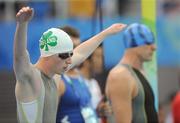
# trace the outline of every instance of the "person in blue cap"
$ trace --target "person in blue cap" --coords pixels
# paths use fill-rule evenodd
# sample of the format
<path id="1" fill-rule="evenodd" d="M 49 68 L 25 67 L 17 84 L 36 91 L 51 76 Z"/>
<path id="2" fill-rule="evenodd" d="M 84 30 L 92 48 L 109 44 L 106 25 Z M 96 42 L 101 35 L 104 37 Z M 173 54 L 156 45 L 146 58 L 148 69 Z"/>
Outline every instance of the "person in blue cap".
<path id="1" fill-rule="evenodd" d="M 106 94 L 108 98 L 108 100 L 112 106 L 113 113 L 112 117 L 114 117 L 116 123 L 158 123 L 158 119 L 156 109 L 155 111 L 154 96 L 151 86 L 150 86 L 148 81 L 145 76 L 145 73 L 143 67 L 143 63 L 152 60 L 152 58 L 153 54 L 156 49 L 154 36 L 152 32 L 146 25 L 135 23 L 133 23 L 127 27 L 123 34 L 124 43 L 126 47 L 125 53 L 124 54 L 122 58 L 119 62 L 110 72 L 108 76 L 106 90 Z"/>

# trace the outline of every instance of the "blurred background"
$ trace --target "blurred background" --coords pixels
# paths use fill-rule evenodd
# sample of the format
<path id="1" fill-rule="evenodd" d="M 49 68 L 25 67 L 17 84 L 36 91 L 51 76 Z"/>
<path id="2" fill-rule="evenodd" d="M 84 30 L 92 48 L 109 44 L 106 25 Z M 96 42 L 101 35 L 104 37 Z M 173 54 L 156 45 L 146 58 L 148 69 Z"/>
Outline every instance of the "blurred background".
<path id="1" fill-rule="evenodd" d="M 80 31 L 81 39 L 83 41 L 92 36 L 114 23 L 119 22 L 128 24 L 141 21 L 141 0 L 28 0 L 25 1 L 21 0 L 17 1 L 13 0 L 0 0 L 0 123 L 13 123 L 17 122 L 16 117 L 16 106 L 14 90 L 15 86 L 15 77 L 13 71 L 13 41 L 16 24 L 15 17 L 18 10 L 23 6 L 29 6 L 35 9 L 35 14 L 29 25 L 28 32 L 28 49 L 32 63 L 36 62 L 40 54 L 38 46 L 40 37 L 44 31 L 51 27 L 58 27 L 66 25 L 72 26 Z M 180 84 L 180 38 L 179 34 L 180 30 L 180 0 L 157 0 L 156 18 L 157 44 L 158 85 L 159 95 L 159 104 L 161 104 L 165 110 L 165 119 L 170 111 L 169 106 L 174 95 L 179 90 Z M 103 71 L 100 72 L 108 71 L 117 64 L 119 59 L 123 56 L 124 48 L 121 33 L 114 36 L 107 38 L 102 46 L 103 50 Z M 106 74 L 102 74 L 102 78 L 106 78 Z M 104 82 L 99 85 L 104 85 Z M 148 0 L 147 1 L 147 7 L 148 5 Z"/>

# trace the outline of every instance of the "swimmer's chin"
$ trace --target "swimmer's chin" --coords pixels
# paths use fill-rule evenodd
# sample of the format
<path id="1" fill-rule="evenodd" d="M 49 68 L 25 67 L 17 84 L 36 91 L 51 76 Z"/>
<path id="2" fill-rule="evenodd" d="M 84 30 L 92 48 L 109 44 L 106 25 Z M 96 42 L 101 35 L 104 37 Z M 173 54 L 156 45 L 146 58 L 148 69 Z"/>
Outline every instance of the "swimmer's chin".
<path id="1" fill-rule="evenodd" d="M 63 69 L 60 74 L 61 75 L 67 72 L 67 69 Z"/>

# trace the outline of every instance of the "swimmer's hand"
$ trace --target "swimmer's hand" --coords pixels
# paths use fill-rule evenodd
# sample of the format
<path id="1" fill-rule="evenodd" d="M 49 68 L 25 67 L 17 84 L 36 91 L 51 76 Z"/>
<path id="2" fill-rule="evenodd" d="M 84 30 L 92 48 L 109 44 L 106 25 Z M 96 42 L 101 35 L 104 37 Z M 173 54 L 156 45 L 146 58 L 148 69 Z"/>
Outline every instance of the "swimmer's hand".
<path id="1" fill-rule="evenodd" d="M 23 7 L 23 9 L 22 7 L 16 15 L 16 18 L 17 22 L 21 23 L 25 23 L 31 20 L 34 14 L 34 12 L 33 8 L 27 7 Z"/>
<path id="2" fill-rule="evenodd" d="M 113 24 L 102 32 L 106 34 L 106 35 L 110 35 L 115 34 L 122 31 L 127 25 L 122 23 L 117 23 Z"/>

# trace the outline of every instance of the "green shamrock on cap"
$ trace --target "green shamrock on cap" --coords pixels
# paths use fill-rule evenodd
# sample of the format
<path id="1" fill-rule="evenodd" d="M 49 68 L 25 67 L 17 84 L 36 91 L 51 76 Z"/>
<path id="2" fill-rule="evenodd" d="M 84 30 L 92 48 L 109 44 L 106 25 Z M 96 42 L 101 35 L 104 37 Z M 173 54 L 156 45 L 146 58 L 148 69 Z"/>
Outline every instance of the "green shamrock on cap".
<path id="1" fill-rule="evenodd" d="M 49 47 L 47 46 L 49 46 L 53 47 L 57 45 L 57 37 L 55 35 L 51 35 L 54 33 L 51 31 L 46 32 L 48 33 L 43 34 L 43 35 L 40 40 L 41 40 L 40 44 L 40 48 L 43 49 L 45 48 L 45 51 L 48 51 L 49 49 Z"/>

